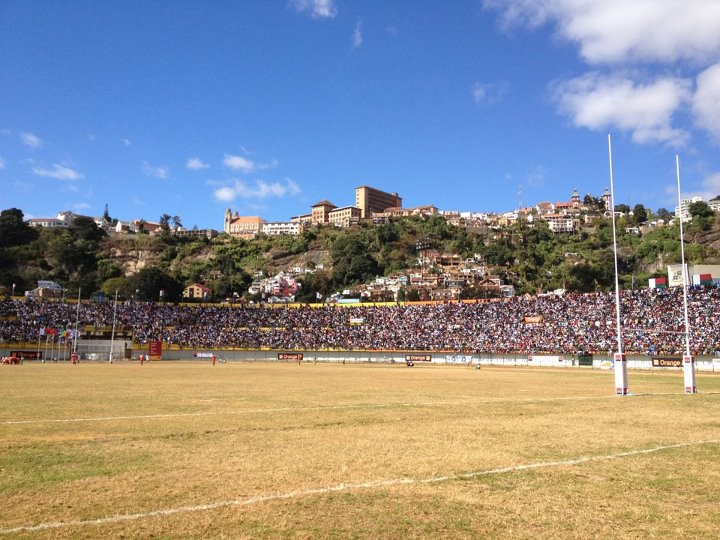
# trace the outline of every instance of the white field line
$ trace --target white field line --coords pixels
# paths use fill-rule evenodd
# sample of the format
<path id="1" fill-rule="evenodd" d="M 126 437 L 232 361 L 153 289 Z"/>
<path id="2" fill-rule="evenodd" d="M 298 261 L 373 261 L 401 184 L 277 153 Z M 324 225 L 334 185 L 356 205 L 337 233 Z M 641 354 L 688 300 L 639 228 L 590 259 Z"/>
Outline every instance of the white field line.
<path id="1" fill-rule="evenodd" d="M 114 416 L 47 419 L 7 420 L 0 421 L 0 425 L 37 424 L 89 422 L 127 420 L 160 419 L 169 418 L 237 415 L 285 412 L 363 409 L 375 409 L 399 407 L 405 408 L 456 405 L 504 403 L 539 403 L 563 401 L 613 399 L 621 399 L 616 396 L 577 396 L 550 398 L 505 399 L 506 398 L 453 401 L 437 401 L 417 402 L 350 404 L 327 406 L 286 407 L 217 411 L 208 411 L 196 412 Z M 684 395 L 682 392 L 672 393 L 641 394 L 625 397 L 643 397 L 677 395 Z"/>
<path id="2" fill-rule="evenodd" d="M 653 447 L 653 448 L 633 450 L 600 456 L 586 456 L 573 459 L 532 463 L 458 474 L 420 479 L 406 478 L 371 481 L 363 483 L 345 484 L 244 498 L 197 505 L 155 510 L 147 512 L 117 515 L 91 520 L 62 521 L 23 526 L 5 529 L 0 529 L 0 535 L 74 527 L 111 524 L 133 521 L 156 517 L 211 510 L 229 507 L 244 507 L 269 502 L 355 490 L 389 487 L 400 485 L 415 485 L 467 479 L 544 468 L 579 465 L 583 463 L 611 460 L 655 453 L 661 451 L 703 445 L 719 444 L 720 440 L 705 440 Z"/>

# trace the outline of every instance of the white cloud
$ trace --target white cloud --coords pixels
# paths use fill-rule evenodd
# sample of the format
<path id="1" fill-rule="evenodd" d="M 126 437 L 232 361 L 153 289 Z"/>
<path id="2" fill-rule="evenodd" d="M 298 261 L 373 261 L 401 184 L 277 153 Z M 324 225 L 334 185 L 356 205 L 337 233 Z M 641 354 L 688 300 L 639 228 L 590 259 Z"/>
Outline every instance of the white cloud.
<path id="1" fill-rule="evenodd" d="M 87 203 L 76 203 L 72 205 L 72 206 L 74 210 L 81 211 L 86 210 L 91 208 L 91 205 Z"/>
<path id="2" fill-rule="evenodd" d="M 195 157 L 193 158 L 189 158 L 186 163 L 186 167 L 191 170 L 199 170 L 211 168 L 209 164 L 203 162 L 200 158 Z"/>
<path id="3" fill-rule="evenodd" d="M 141 167 L 144 174 L 148 176 L 160 179 L 167 179 L 170 175 L 170 171 L 169 167 L 165 166 L 154 166 L 150 165 L 147 161 L 143 161 Z"/>
<path id="4" fill-rule="evenodd" d="M 289 4 L 298 12 L 309 12 L 313 18 L 334 18 L 337 12 L 334 0 L 290 0 Z"/>
<path id="5" fill-rule="evenodd" d="M 32 170 L 33 173 L 39 176 L 63 180 L 78 180 L 84 177 L 84 175 L 73 169 L 59 164 L 53 164 L 51 168 L 34 167 Z"/>
<path id="6" fill-rule="evenodd" d="M 561 111 L 569 116 L 575 126 L 601 131 L 614 128 L 631 133 L 634 141 L 638 143 L 660 142 L 678 146 L 685 143 L 689 136 L 686 131 L 672 127 L 672 116 L 691 98 L 691 83 L 685 79 L 669 78 L 662 78 L 646 83 L 638 83 L 630 78 L 617 75 L 603 75 L 597 72 L 591 72 L 577 78 L 556 83 L 552 88 L 553 96 Z"/>
<path id="7" fill-rule="evenodd" d="M 488 9 L 501 11 L 501 24 L 506 28 L 517 26 L 537 27 L 554 21 L 557 34 L 564 39 L 578 44 L 581 56 L 589 63 L 654 62 L 672 62 L 680 60 L 695 62 L 716 58 L 720 50 L 720 2 L 714 0 L 638 0 L 484 0 L 483 4 Z"/>
<path id="8" fill-rule="evenodd" d="M 214 195 L 215 199 L 219 201 L 226 202 L 234 201 L 236 197 L 235 189 L 226 186 L 218 189 L 214 191 Z"/>
<path id="9" fill-rule="evenodd" d="M 259 199 L 272 198 L 281 198 L 287 195 L 294 195 L 301 192 L 299 185 L 293 180 L 286 178 L 285 183 L 277 182 L 267 182 L 263 180 L 256 180 L 253 186 L 241 180 L 234 180 L 231 186 L 224 186 L 217 189 L 213 192 L 214 198 L 219 201 L 225 202 L 229 202 L 239 198 L 247 199 L 248 198 Z"/>
<path id="10" fill-rule="evenodd" d="M 4 169 L 6 166 L 6 164 L 3 158 L 0 157 L 0 169 Z"/>
<path id="11" fill-rule="evenodd" d="M 697 78 L 696 91 L 693 99 L 692 108 L 696 124 L 700 127 L 706 130 L 720 143 L 720 62 L 702 72 Z"/>
<path id="12" fill-rule="evenodd" d="M 132 145 L 132 141 L 127 138 L 125 138 L 121 139 L 121 141 L 124 146 L 128 147 Z"/>
<path id="13" fill-rule="evenodd" d="M 706 177 L 700 182 L 700 189 L 696 191 L 682 191 L 682 199 L 689 199 L 693 197 L 701 197 L 706 202 L 720 195 L 720 172 L 716 172 Z M 665 187 L 665 193 L 667 197 L 666 201 L 668 208 L 672 209 L 677 206 L 677 183 Z M 682 159 L 680 166 L 682 170 Z"/>
<path id="14" fill-rule="evenodd" d="M 21 138 L 22 143 L 31 148 L 38 148 L 43 146 L 43 142 L 40 138 L 33 134 L 28 132 L 24 132 L 19 134 L 20 140 Z"/>
<path id="15" fill-rule="evenodd" d="M 353 45 L 354 48 L 358 48 L 362 45 L 363 41 L 362 28 L 362 21 L 358 21 L 355 26 L 352 39 Z"/>
<path id="16" fill-rule="evenodd" d="M 507 82 L 497 83 L 492 83 L 484 84 L 478 82 L 473 85 L 471 92 L 474 101 L 478 104 L 492 105 L 499 102 L 504 98 L 508 91 L 509 85 Z"/>
<path id="17" fill-rule="evenodd" d="M 275 168 L 277 166 L 277 162 L 273 161 L 269 163 L 259 163 L 238 155 L 225 154 L 223 163 L 227 168 L 241 172 L 246 174 L 260 170 Z"/>

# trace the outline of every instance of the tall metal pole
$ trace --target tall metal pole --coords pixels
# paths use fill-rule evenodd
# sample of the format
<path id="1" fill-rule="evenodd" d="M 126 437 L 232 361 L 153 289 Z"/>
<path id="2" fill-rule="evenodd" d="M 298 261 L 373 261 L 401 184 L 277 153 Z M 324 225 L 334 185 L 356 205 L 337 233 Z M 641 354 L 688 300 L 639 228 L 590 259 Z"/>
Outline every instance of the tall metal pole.
<path id="1" fill-rule="evenodd" d="M 77 352 L 78 327 L 79 317 L 81 288 L 79 287 L 78 293 L 78 297 L 76 309 L 76 318 L 74 330 L 73 341 L 73 353 Z"/>
<path id="2" fill-rule="evenodd" d="M 623 353 L 622 342 L 619 281 L 615 215 L 614 179 L 613 175 L 612 152 L 611 135 L 608 134 L 610 185 L 611 196 L 610 203 L 611 209 L 614 259 L 615 279 L 616 328 L 617 336 L 617 351 L 614 355 L 615 389 L 616 395 L 628 395 L 627 366 L 626 355 Z"/>
<path id="3" fill-rule="evenodd" d="M 112 364 L 113 362 L 114 343 L 115 331 L 116 318 L 117 304 L 118 292 L 116 288 L 114 305 L 113 314 L 113 320 L 111 338 L 111 346 L 109 356 L 109 363 Z"/>
<path id="4" fill-rule="evenodd" d="M 695 360 L 690 351 L 690 333 L 688 309 L 687 288 L 688 288 L 687 277 L 687 269 L 685 261 L 683 225 L 681 202 L 680 173 L 679 156 L 676 153 L 676 167 L 678 202 L 678 206 L 680 210 L 679 222 L 680 230 L 681 265 L 683 280 L 683 298 L 685 329 L 685 354 L 683 358 L 684 386 L 686 394 L 695 394 L 697 391 L 695 380 Z"/>

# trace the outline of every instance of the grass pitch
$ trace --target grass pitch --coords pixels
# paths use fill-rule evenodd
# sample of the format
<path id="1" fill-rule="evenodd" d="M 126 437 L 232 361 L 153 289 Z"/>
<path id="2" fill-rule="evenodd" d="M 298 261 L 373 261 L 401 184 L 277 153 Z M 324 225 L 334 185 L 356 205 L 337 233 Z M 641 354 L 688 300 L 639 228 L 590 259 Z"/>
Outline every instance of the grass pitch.
<path id="1" fill-rule="evenodd" d="M 219 364 L 179 362 L 148 364 L 28 364 L 0 367 L 0 537 L 41 538 L 556 538 L 717 538 L 720 511 L 720 376 L 698 374 L 699 395 L 683 395 L 681 372 L 629 373 L 632 397 L 614 397 L 613 372 L 519 368 L 469 368 L 465 367 L 239 363 Z"/>

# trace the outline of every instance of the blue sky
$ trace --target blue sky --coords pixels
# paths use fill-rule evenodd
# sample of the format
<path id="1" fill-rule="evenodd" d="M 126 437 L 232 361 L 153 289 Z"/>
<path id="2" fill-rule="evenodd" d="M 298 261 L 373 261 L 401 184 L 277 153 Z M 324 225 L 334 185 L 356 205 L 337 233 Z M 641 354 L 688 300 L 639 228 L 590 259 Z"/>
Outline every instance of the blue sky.
<path id="1" fill-rule="evenodd" d="M 431 203 L 444 210 L 503 211 L 517 208 L 520 188 L 524 204 L 568 199 L 572 190 L 599 195 L 609 184 L 607 134 L 612 133 L 616 202 L 670 208 L 675 205 L 675 154 L 680 154 L 683 194 L 720 195 L 720 3 L 715 0 L 418 0 L 414 1 L 366 0 L 129 1 L 125 2 L 4 0 L 0 8 L 0 208 L 19 207 L 30 217 L 48 217 L 63 209 L 99 216 L 107 203 L 114 218 L 157 220 L 161 214 L 179 215 L 185 225 L 221 229 L 224 208 L 277 221 L 310 211 L 309 205 L 326 198 L 339 206 L 354 204 L 354 187 L 364 184 L 401 194 L 407 207 Z"/>

